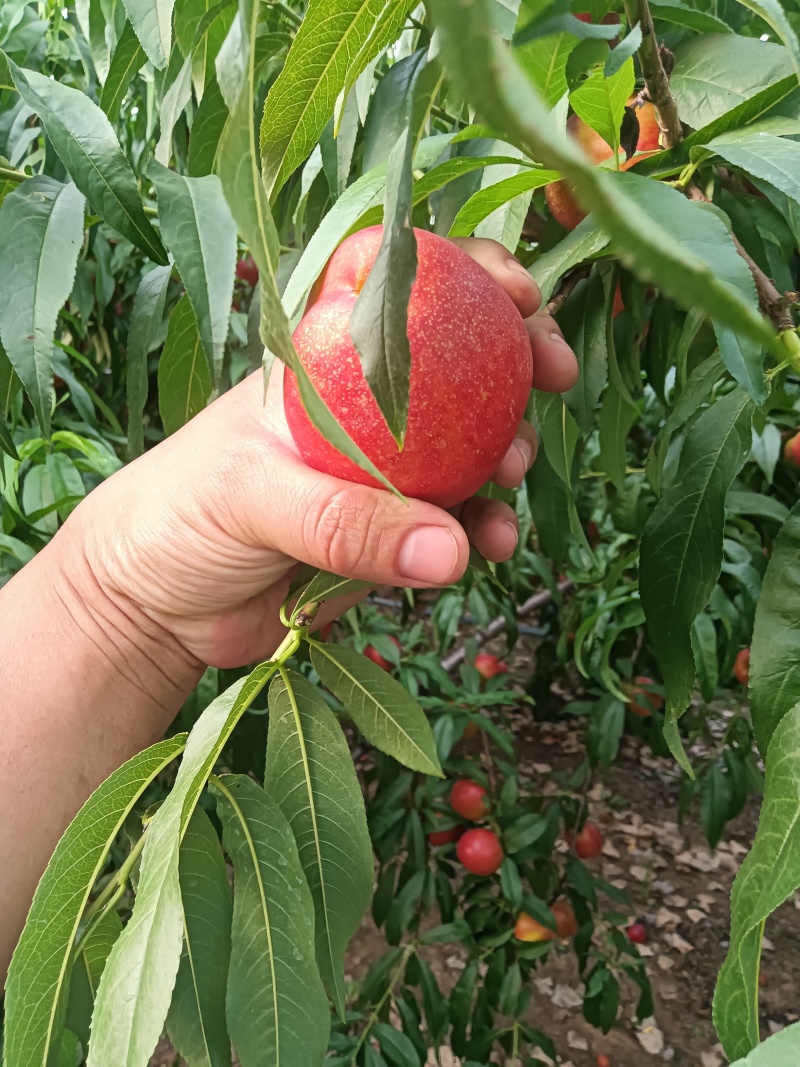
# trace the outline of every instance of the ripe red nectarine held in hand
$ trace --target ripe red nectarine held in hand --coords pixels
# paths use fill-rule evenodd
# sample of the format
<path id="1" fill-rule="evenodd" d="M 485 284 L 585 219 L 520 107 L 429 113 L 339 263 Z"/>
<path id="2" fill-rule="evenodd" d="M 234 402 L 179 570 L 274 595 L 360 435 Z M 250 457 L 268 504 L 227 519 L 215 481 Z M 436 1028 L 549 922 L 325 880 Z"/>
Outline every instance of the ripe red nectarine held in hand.
<path id="1" fill-rule="evenodd" d="M 416 230 L 418 267 L 407 312 L 411 367 L 408 425 L 403 449 L 399 451 L 362 373 L 359 356 L 349 335 L 350 316 L 377 254 L 383 227 L 370 227 L 351 236 L 335 251 L 294 335 L 298 354 L 323 399 L 354 441 L 402 493 L 446 508 L 462 501 L 486 483 L 514 438 L 528 399 L 532 377 L 531 347 L 522 317 L 508 295 L 483 268 L 453 243 L 426 231 Z M 379 483 L 327 442 L 311 422 L 300 399 L 295 376 L 287 371 L 284 381 L 284 405 L 289 428 L 303 458 L 313 468 L 353 482 L 375 486 Z"/>

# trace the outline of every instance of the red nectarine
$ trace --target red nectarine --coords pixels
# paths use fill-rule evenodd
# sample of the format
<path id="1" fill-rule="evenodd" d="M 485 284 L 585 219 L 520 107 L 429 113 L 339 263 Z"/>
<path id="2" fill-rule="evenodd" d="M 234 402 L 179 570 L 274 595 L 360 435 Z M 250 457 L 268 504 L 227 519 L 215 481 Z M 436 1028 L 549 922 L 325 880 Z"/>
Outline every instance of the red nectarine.
<path id="1" fill-rule="evenodd" d="M 788 439 L 784 446 L 783 454 L 785 460 L 795 466 L 800 467 L 800 431 Z"/>
<path id="2" fill-rule="evenodd" d="M 518 917 L 514 929 L 514 936 L 518 939 L 523 941 L 536 943 L 540 942 L 553 940 L 555 936 L 555 932 L 542 924 L 525 912 L 521 912 Z"/>
<path id="3" fill-rule="evenodd" d="M 408 308 L 408 334 L 411 357 L 409 408 L 404 447 L 399 451 L 367 382 L 349 332 L 350 316 L 377 255 L 382 236 L 382 226 L 366 228 L 347 239 L 333 255 L 294 335 L 296 349 L 312 381 L 345 430 L 399 491 L 446 508 L 465 499 L 485 484 L 512 442 L 526 405 L 532 380 L 532 352 L 523 319 L 511 299 L 487 271 L 452 242 L 426 231 L 416 230 L 418 266 Z M 350 481 L 377 486 L 378 482 L 324 439 L 305 411 L 294 374 L 286 372 L 283 399 L 288 423 L 301 455 L 311 467 Z"/>
<path id="4" fill-rule="evenodd" d="M 750 648 L 740 650 L 736 657 L 733 670 L 734 675 L 739 683 L 744 686 L 748 685 L 749 674 Z"/>
<path id="5" fill-rule="evenodd" d="M 545 198 L 553 216 L 562 226 L 571 231 L 586 217 L 586 213 L 579 205 L 564 180 L 545 186 Z M 660 131 L 656 109 L 652 103 L 646 102 L 637 111 L 639 126 L 636 155 L 621 163 L 620 169 L 627 170 L 642 160 L 644 153 L 651 154 L 659 149 L 659 139 Z M 614 156 L 613 149 L 600 135 L 574 114 L 567 121 L 567 132 L 579 145 L 594 164 L 599 163 Z M 632 96 L 628 101 L 628 106 L 633 106 L 636 98 Z"/>

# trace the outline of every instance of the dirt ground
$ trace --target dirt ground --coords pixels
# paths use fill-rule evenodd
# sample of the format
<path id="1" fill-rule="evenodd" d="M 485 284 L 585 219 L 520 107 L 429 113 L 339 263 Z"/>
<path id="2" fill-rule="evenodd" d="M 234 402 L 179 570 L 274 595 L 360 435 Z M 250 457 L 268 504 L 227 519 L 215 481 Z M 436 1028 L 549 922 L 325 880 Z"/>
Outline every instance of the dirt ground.
<path id="1" fill-rule="evenodd" d="M 575 957 L 567 945 L 552 953 L 536 974 L 529 1020 L 555 1042 L 560 1067 L 595 1067 L 597 1054 L 606 1053 L 614 1067 L 642 1067 L 667 1061 L 677 1067 L 720 1067 L 727 1062 L 715 1037 L 710 1013 L 715 979 L 727 949 L 730 885 L 756 830 L 758 801 L 753 797 L 740 817 L 727 826 L 725 838 L 714 852 L 708 849 L 694 813 L 679 827 L 677 819 L 679 772 L 671 759 L 657 758 L 636 739 L 624 738 L 618 761 L 589 794 L 591 816 L 601 826 L 606 837 L 602 856 L 589 863 L 600 876 L 626 891 L 632 903 L 631 919 L 646 923 L 650 940 L 641 948 L 652 984 L 655 1008 L 653 1018 L 640 1025 L 633 1019 L 637 990 L 624 987 L 616 1027 L 605 1036 L 584 1021 L 581 1014 L 582 990 Z M 800 898 L 785 903 L 768 924 L 762 965 L 761 1014 L 763 1037 L 800 1018 L 794 1011 L 800 1002 Z M 526 707 L 511 717 L 517 737 L 520 776 L 538 792 L 558 791 L 553 772 L 569 772 L 583 761 L 581 728 L 570 721 L 536 723 Z M 348 977 L 359 979 L 386 946 L 380 933 L 368 918 L 352 942 L 348 956 Z M 424 952 L 445 991 L 453 985 L 465 963 L 458 945 L 429 946 Z M 150 1067 L 177 1067 L 175 1053 L 161 1045 Z M 457 1065 L 447 1050 L 442 1050 L 442 1067 Z"/>
<path id="2" fill-rule="evenodd" d="M 612 771 L 590 793 L 590 812 L 606 835 L 603 855 L 589 864 L 605 879 L 626 891 L 634 908 L 631 917 L 646 923 L 650 940 L 642 947 L 654 993 L 655 1016 L 639 1027 L 633 1018 L 637 995 L 632 985 L 624 990 L 616 1027 L 605 1036 L 582 1020 L 581 988 L 574 954 L 567 949 L 553 953 L 537 974 L 530 1021 L 554 1040 L 561 1066 L 594 1067 L 598 1052 L 608 1055 L 614 1067 L 635 1067 L 667 1061 L 679 1067 L 721 1067 L 726 1061 L 716 1041 L 711 1020 L 711 1004 L 716 976 L 727 949 L 729 887 L 755 831 L 758 809 L 755 800 L 728 829 L 727 838 L 711 853 L 698 826 L 691 819 L 681 828 L 677 822 L 678 773 L 670 760 L 653 758 L 647 749 L 628 738 Z M 800 971 L 800 900 L 788 902 L 768 924 L 763 962 L 762 1031 L 764 1037 L 797 1018 Z M 542 793 L 555 788 L 551 773 L 576 767 L 582 757 L 581 732 L 567 723 L 536 723 L 528 720 L 519 737 L 520 773 Z M 380 933 L 366 922 L 350 946 L 349 963 L 353 977 L 359 977 L 384 946 Z M 425 953 L 444 989 L 452 985 L 464 963 L 455 945 L 428 948 Z"/>

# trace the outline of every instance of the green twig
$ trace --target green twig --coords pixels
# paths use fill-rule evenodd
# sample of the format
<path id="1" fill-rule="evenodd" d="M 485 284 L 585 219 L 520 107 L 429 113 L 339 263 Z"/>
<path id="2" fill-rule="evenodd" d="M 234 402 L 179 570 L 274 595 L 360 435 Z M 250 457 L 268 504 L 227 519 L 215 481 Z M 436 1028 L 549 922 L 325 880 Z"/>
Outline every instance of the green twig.
<path id="1" fill-rule="evenodd" d="M 102 911 L 115 893 L 115 887 L 120 887 L 123 891 L 127 884 L 129 876 L 144 846 L 146 834 L 146 830 L 136 842 L 128 856 L 114 876 L 107 884 L 86 912 L 87 919 Z"/>
<path id="2" fill-rule="evenodd" d="M 269 5 L 287 17 L 298 27 L 302 24 L 303 16 L 293 10 L 286 4 L 276 0 Z"/>
<path id="3" fill-rule="evenodd" d="M 391 996 L 397 983 L 404 972 L 409 959 L 416 953 L 416 942 L 411 942 L 406 947 L 390 983 L 385 992 L 371 1014 L 357 1044 L 352 1056 L 351 1063 L 355 1064 L 357 1056 L 375 1022 L 378 1020 L 380 1013 L 387 1001 Z"/>
<path id="4" fill-rule="evenodd" d="M 21 183 L 31 176 L 19 170 L 10 167 L 0 166 L 0 181 L 5 181 L 12 182 L 17 184 Z"/>

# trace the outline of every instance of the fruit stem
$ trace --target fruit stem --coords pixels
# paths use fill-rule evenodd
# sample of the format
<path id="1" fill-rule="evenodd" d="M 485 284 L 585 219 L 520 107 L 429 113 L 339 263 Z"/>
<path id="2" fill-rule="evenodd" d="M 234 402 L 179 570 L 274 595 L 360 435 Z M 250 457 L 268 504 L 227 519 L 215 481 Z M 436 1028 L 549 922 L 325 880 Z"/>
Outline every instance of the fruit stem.
<path id="1" fill-rule="evenodd" d="M 113 906 L 120 898 L 127 887 L 130 874 L 143 849 L 146 837 L 146 828 L 133 846 L 129 854 L 116 873 L 109 881 L 96 899 L 87 910 L 85 918 L 91 921 L 96 916 L 98 921 L 104 911 Z M 76 946 L 76 953 L 80 951 L 80 947 L 86 940 L 97 922 L 88 921 L 85 932 Z"/>
<path id="2" fill-rule="evenodd" d="M 662 134 L 663 147 L 670 148 L 684 139 L 683 128 L 678 115 L 677 105 L 669 84 L 669 77 L 664 64 L 664 57 L 657 41 L 648 0 L 623 0 L 630 28 L 639 23 L 642 34 L 642 42 L 638 50 L 638 54 L 650 101 L 655 105 Z"/>
<path id="3" fill-rule="evenodd" d="M 0 166 L 0 181 L 12 182 L 18 184 L 20 184 L 31 176 L 21 171 L 10 167 Z"/>
<path id="4" fill-rule="evenodd" d="M 688 164 L 683 170 L 674 184 L 674 187 L 683 192 L 686 187 L 700 167 L 701 161 Z"/>

